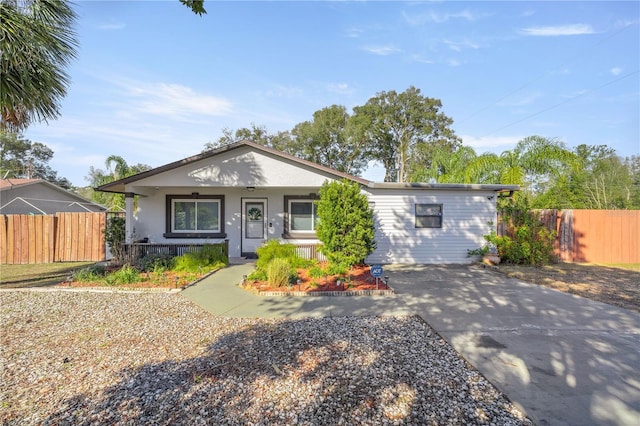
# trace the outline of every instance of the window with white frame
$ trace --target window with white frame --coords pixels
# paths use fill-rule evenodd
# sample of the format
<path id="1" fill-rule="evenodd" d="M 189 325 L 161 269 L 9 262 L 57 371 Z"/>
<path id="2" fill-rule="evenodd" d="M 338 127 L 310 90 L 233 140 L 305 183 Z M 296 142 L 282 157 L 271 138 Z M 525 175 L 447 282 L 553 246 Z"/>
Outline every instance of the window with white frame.
<path id="1" fill-rule="evenodd" d="M 442 228 L 443 204 L 415 204 L 415 228 Z"/>
<path id="2" fill-rule="evenodd" d="M 223 210 L 224 200 L 222 196 L 196 195 L 191 196 L 169 195 L 167 198 L 167 227 L 165 237 L 223 237 L 224 227 Z"/>

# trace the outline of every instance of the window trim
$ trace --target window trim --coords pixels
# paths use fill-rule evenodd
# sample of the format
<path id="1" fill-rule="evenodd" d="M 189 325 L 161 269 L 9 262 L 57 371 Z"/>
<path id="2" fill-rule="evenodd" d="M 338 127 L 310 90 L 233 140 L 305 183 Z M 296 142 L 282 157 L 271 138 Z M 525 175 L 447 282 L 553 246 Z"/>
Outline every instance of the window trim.
<path id="1" fill-rule="evenodd" d="M 294 231 L 290 229 L 291 224 L 290 215 L 290 208 L 291 202 L 303 202 L 307 201 L 313 203 L 319 199 L 319 196 L 315 194 L 308 194 L 310 195 L 292 196 L 284 196 L 284 225 L 282 237 L 284 239 L 317 239 L 317 237 L 315 229 L 311 231 Z"/>
<path id="2" fill-rule="evenodd" d="M 414 203 L 414 227 L 417 229 L 437 229 L 442 228 L 443 224 L 443 203 Z M 439 214 L 433 215 L 418 215 L 418 206 L 437 207 L 439 208 Z M 435 218 L 433 217 L 439 218 L 439 222 L 438 226 L 423 226 L 418 224 L 418 218 Z"/>
<path id="3" fill-rule="evenodd" d="M 224 195 L 215 195 L 172 194 L 166 195 L 165 220 L 165 232 L 163 235 L 164 238 L 226 238 L 225 228 L 224 205 Z M 173 211 L 174 201 L 195 201 L 199 200 L 208 201 L 218 201 L 219 205 L 219 232 L 205 232 L 197 231 L 177 232 L 173 231 Z"/>

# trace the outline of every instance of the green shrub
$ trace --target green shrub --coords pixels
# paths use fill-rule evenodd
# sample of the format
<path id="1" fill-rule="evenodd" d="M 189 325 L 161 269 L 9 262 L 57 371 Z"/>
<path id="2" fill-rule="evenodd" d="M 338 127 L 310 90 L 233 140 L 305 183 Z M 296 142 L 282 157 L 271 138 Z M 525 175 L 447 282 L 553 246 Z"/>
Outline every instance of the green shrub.
<path id="1" fill-rule="evenodd" d="M 368 198 L 360 192 L 360 186 L 356 183 L 345 180 L 338 182 L 325 182 L 319 190 L 320 199 L 317 203 L 317 212 L 319 220 L 316 231 L 318 238 L 322 243 L 322 251 L 331 263 L 348 267 L 362 262 L 375 248 L 375 230 L 372 210 L 369 205 Z"/>
<path id="2" fill-rule="evenodd" d="M 100 265 L 94 265 L 75 271 L 72 275 L 73 280 L 79 282 L 96 282 L 100 281 L 104 278 L 105 272 L 104 266 Z"/>
<path id="3" fill-rule="evenodd" d="M 175 262 L 175 257 L 168 253 L 154 253 L 146 256 L 139 260 L 136 265 L 139 270 L 143 272 L 161 272 L 173 269 Z"/>
<path id="4" fill-rule="evenodd" d="M 267 280 L 267 276 L 266 271 L 256 269 L 247 276 L 247 279 L 251 281 L 265 281 Z"/>
<path id="5" fill-rule="evenodd" d="M 287 259 L 281 258 L 273 258 L 266 267 L 267 283 L 273 287 L 281 287 L 289 285 L 296 281 L 296 274 L 293 267 Z"/>
<path id="6" fill-rule="evenodd" d="M 294 244 L 280 243 L 278 240 L 272 239 L 257 249 L 256 251 L 258 258 L 256 262 L 256 268 L 260 270 L 265 270 L 267 266 L 273 259 L 277 258 L 286 259 L 294 267 L 306 267 L 309 262 L 304 259 L 300 258 L 297 254 L 296 248 Z"/>
<path id="7" fill-rule="evenodd" d="M 330 263 L 327 267 L 327 274 L 330 275 L 344 275 L 348 272 L 349 266 L 346 266 L 335 263 Z"/>
<path id="8" fill-rule="evenodd" d="M 125 218 L 118 216 L 111 216 L 107 222 L 106 228 L 104 229 L 105 241 L 108 245 L 114 258 L 115 262 L 119 264 L 122 263 L 124 254 L 122 245 L 125 241 Z"/>
<path id="9" fill-rule="evenodd" d="M 327 271 L 316 264 L 315 266 L 313 266 L 309 269 L 308 273 L 311 278 L 321 278 L 327 276 L 325 275 L 329 275 Z"/>
<path id="10" fill-rule="evenodd" d="M 545 265 L 556 260 L 553 251 L 553 244 L 558 234 L 554 231 L 550 231 L 540 220 L 538 215 L 529 209 L 528 200 L 524 199 L 508 206 L 503 209 L 502 216 L 508 223 L 508 235 L 498 236 L 493 232 L 484 238 L 490 243 L 495 245 L 502 260 L 516 264 Z"/>
<path id="11" fill-rule="evenodd" d="M 143 281 L 139 271 L 134 267 L 128 264 L 126 264 L 120 269 L 109 274 L 104 277 L 104 282 L 108 285 L 118 285 L 131 284 L 136 282 Z"/>
<path id="12" fill-rule="evenodd" d="M 228 264 L 228 257 L 220 251 L 219 247 L 208 244 L 196 251 L 192 252 L 188 252 L 175 258 L 173 270 L 177 271 L 194 272 L 198 272 L 204 270 L 210 270 L 223 267 Z"/>

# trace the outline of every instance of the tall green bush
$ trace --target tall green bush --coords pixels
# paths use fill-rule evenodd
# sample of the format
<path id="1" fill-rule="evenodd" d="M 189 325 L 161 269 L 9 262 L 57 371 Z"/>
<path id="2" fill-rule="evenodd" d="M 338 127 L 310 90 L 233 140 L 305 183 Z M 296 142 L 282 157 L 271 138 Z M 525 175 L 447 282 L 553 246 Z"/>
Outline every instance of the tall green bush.
<path id="1" fill-rule="evenodd" d="M 526 197 L 521 197 L 517 201 L 504 205 L 501 210 L 502 217 L 507 223 L 509 231 L 507 235 L 499 236 L 494 233 L 484 237 L 489 242 L 495 245 L 502 260 L 515 264 L 546 265 L 556 260 L 553 250 L 553 244 L 557 235 L 556 231 L 551 231 L 541 222 L 538 214 L 530 209 Z"/>
<path id="2" fill-rule="evenodd" d="M 368 255 L 372 253 L 375 248 L 375 233 L 373 212 L 369 205 L 368 198 L 360 192 L 360 186 L 356 183 L 345 179 L 339 182 L 325 182 L 319 192 L 320 198 L 317 202 L 317 212 L 319 220 L 316 230 L 317 237 L 323 244 L 321 249 L 331 263 L 347 267 L 362 263 Z"/>
<path id="3" fill-rule="evenodd" d="M 124 249 L 123 244 L 125 241 L 125 218 L 118 216 L 112 216 L 108 219 L 105 231 L 104 229 L 105 240 L 109 247 L 116 263 L 121 264 L 124 260 Z"/>

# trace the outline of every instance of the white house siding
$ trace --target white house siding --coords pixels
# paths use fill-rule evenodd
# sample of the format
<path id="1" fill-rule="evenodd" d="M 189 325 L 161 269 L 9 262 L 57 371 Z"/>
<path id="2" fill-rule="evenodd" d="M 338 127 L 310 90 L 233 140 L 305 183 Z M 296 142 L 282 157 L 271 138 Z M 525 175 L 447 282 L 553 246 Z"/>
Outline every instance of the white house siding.
<path id="1" fill-rule="evenodd" d="M 496 193 L 492 191 L 471 190 L 393 189 L 364 189 L 373 205 L 376 224 L 376 233 L 377 249 L 367 258 L 368 263 L 398 263 L 421 264 L 469 263 L 473 260 L 467 256 L 467 250 L 477 248 L 484 244 L 483 236 L 495 228 L 496 212 Z M 415 228 L 415 208 L 415 204 L 443 204 L 442 228 Z"/>

